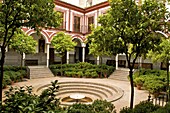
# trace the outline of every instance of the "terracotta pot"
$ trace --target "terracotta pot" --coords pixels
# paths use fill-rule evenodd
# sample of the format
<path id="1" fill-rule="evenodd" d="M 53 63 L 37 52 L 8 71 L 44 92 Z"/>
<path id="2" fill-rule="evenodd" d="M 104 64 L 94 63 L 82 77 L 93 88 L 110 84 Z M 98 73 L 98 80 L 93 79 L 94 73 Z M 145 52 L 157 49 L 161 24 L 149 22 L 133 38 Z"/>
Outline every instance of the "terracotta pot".
<path id="1" fill-rule="evenodd" d="M 140 84 L 136 84 L 137 89 L 140 90 L 141 90 L 142 85 Z"/>

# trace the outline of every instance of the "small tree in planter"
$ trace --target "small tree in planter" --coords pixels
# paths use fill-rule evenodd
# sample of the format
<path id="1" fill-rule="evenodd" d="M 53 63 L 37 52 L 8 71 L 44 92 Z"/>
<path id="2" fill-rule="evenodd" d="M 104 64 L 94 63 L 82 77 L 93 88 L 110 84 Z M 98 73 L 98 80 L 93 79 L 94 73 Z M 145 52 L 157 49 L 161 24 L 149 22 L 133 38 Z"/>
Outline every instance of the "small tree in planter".
<path id="1" fill-rule="evenodd" d="M 76 45 L 76 43 L 72 41 L 72 40 L 71 36 L 66 34 L 63 32 L 59 32 L 56 34 L 57 35 L 53 37 L 52 42 L 51 40 L 52 45 L 56 51 L 57 52 L 59 53 L 57 54 L 61 59 L 64 55 L 65 50 L 66 51 L 70 51 L 73 50 Z M 61 61 L 61 70 L 62 68 L 62 59 Z"/>
<path id="2" fill-rule="evenodd" d="M 14 38 L 12 38 L 10 42 L 10 46 L 15 50 L 21 55 L 21 68 L 22 70 L 23 62 L 23 56 L 24 52 L 26 54 L 31 54 L 36 52 L 36 49 L 37 43 L 33 38 L 32 36 L 29 36 L 25 34 L 22 32 L 18 33 L 17 32 L 14 36 Z"/>
<path id="3" fill-rule="evenodd" d="M 170 80 L 169 75 L 169 67 L 170 53 L 169 55 L 170 51 L 170 39 L 163 39 L 162 43 L 155 47 L 157 49 L 149 51 L 148 57 L 150 57 L 154 63 L 155 62 L 160 61 L 165 63 L 166 64 L 167 78 L 167 82 L 166 89 L 168 94 L 167 95 L 167 100 L 170 101 L 170 92 L 169 83 L 170 85 L 169 78 Z"/>
<path id="4" fill-rule="evenodd" d="M 135 84 L 139 90 L 140 90 L 143 85 L 145 80 L 144 81 L 144 77 L 141 76 L 136 78 L 135 77 L 134 82 Z"/>
<path id="5" fill-rule="evenodd" d="M 144 84 L 145 88 L 152 94 L 155 96 L 153 97 L 157 97 L 159 94 L 161 90 L 162 92 L 163 88 L 164 90 L 165 84 L 163 81 L 159 80 L 155 80 L 151 78 L 151 79 L 146 80 Z"/>

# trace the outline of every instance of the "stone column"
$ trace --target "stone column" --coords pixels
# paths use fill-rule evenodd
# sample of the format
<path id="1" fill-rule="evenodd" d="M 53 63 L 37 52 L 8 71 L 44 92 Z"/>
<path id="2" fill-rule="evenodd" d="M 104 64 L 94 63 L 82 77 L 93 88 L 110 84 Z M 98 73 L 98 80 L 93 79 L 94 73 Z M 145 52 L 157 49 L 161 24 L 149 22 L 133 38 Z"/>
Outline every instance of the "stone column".
<path id="1" fill-rule="evenodd" d="M 86 44 L 84 43 L 82 43 L 82 62 L 85 62 L 85 50 Z"/>
<path id="2" fill-rule="evenodd" d="M 25 66 L 25 53 L 23 53 L 22 65 L 23 66 Z"/>
<path id="3" fill-rule="evenodd" d="M 66 56 L 67 60 L 67 64 L 69 64 L 69 51 L 67 51 L 67 58 Z"/>
<path id="4" fill-rule="evenodd" d="M 116 71 L 118 68 L 118 53 L 116 56 Z"/>
<path id="5" fill-rule="evenodd" d="M 142 57 L 140 57 L 139 62 L 139 67 L 142 68 Z"/>
<path id="6" fill-rule="evenodd" d="M 45 43 L 47 44 L 47 67 L 49 67 L 49 50 L 50 44 L 49 43 Z"/>
<path id="7" fill-rule="evenodd" d="M 98 55 L 97 60 L 97 65 L 101 64 L 100 63 L 100 57 Z"/>

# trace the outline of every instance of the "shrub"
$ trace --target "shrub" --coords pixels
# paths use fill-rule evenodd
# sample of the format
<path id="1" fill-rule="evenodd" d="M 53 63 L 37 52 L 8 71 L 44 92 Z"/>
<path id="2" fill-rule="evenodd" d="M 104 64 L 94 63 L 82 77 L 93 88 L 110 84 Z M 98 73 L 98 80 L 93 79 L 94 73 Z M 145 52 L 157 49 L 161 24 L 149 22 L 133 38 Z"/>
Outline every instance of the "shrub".
<path id="1" fill-rule="evenodd" d="M 86 70 L 84 75 L 86 75 L 84 76 L 88 78 L 91 77 L 91 72 L 87 70 Z"/>
<path id="2" fill-rule="evenodd" d="M 39 95 L 41 96 L 37 96 L 32 93 L 32 88 L 31 86 L 16 88 L 12 88 L 12 87 L 7 91 L 5 92 L 6 98 L 4 101 L 4 103 L 1 108 L 1 112 L 4 113 L 48 113 L 61 113 L 62 111 L 64 112 L 60 106 L 59 108 L 59 101 L 56 97 L 56 93 L 58 90 L 58 88 L 57 81 L 53 82 L 52 81 L 52 86 L 45 90 Z"/>
<path id="3" fill-rule="evenodd" d="M 95 100 L 92 104 L 93 109 L 95 113 L 116 113 L 115 106 L 110 102 L 105 101 L 107 100 Z"/>
<path id="4" fill-rule="evenodd" d="M 144 86 L 146 90 L 150 91 L 152 93 L 163 91 L 165 91 L 166 87 L 165 89 L 166 85 L 166 71 L 160 70 L 143 69 L 142 69 L 134 73 L 134 81 L 135 83 L 139 82 L 143 83 L 143 87 Z"/>
<path id="5" fill-rule="evenodd" d="M 144 84 L 145 88 L 151 93 L 154 93 L 162 91 L 166 85 L 163 81 L 159 80 L 149 79 L 150 80 L 147 79 Z"/>
<path id="6" fill-rule="evenodd" d="M 140 102 L 137 106 L 136 104 L 133 110 L 134 113 L 150 113 L 157 110 L 159 107 L 159 106 L 153 104 L 153 103 L 146 101 L 144 101 Z"/>
<path id="7" fill-rule="evenodd" d="M 93 112 L 92 106 L 90 105 L 83 104 L 77 103 L 78 104 L 74 104 L 68 108 L 67 113 L 94 113 L 96 112 Z"/>
<path id="8" fill-rule="evenodd" d="M 113 72 L 115 68 L 111 66 L 103 65 L 105 64 L 101 65 L 95 65 L 85 62 L 80 62 L 76 64 L 65 64 L 61 65 L 61 64 L 54 65 L 50 65 L 50 68 L 52 72 L 55 76 L 63 74 L 61 75 L 66 76 L 71 76 L 71 73 L 68 72 L 74 72 L 72 73 L 73 77 L 89 77 L 87 78 L 91 77 L 96 78 L 99 74 L 100 76 L 98 77 L 104 77 L 105 74 L 108 78 L 108 75 L 112 73 Z M 105 73 L 103 76 L 102 73 Z M 61 68 L 62 66 L 62 70 Z M 75 72 L 77 73 L 74 73 Z"/>
<path id="9" fill-rule="evenodd" d="M 133 113 L 133 110 L 128 107 L 123 107 L 120 111 L 120 113 Z"/>
<path id="10" fill-rule="evenodd" d="M 77 73 L 78 77 L 83 77 L 84 73 L 83 75 L 83 71 L 78 71 Z"/>
<path id="11" fill-rule="evenodd" d="M 3 81 L 5 85 L 10 85 L 12 80 L 11 81 L 10 76 L 5 73 L 3 79 Z"/>
<path id="12" fill-rule="evenodd" d="M 141 85 L 142 87 L 145 81 L 145 78 L 142 76 L 135 78 L 134 81 L 136 85 Z"/>
<path id="13" fill-rule="evenodd" d="M 97 72 L 95 71 L 91 73 L 92 78 L 97 78 L 98 76 Z"/>
<path id="14" fill-rule="evenodd" d="M 60 74 L 60 69 L 51 69 L 51 70 L 55 77 L 56 76 Z"/>

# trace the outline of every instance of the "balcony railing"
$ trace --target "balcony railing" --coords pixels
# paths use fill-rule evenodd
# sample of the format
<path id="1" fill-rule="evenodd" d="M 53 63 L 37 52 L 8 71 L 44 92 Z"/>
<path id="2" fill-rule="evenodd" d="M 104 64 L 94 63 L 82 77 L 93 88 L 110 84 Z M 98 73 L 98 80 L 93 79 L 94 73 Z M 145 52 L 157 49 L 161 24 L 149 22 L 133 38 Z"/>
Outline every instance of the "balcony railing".
<path id="1" fill-rule="evenodd" d="M 91 30 L 87 28 L 89 27 L 85 25 L 83 25 L 73 24 L 73 32 L 76 32 L 83 33 L 83 34 L 91 32 Z"/>

